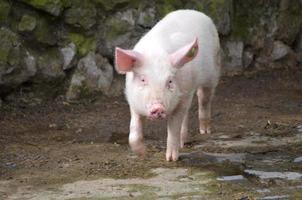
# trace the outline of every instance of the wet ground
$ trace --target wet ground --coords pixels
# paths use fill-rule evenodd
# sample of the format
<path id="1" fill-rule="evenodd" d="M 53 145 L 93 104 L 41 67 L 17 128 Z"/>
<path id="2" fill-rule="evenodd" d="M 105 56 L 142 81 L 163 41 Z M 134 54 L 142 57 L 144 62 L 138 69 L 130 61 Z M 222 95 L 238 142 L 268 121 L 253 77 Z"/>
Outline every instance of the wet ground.
<path id="1" fill-rule="evenodd" d="M 127 142 L 129 115 L 128 106 L 123 98 L 108 99 L 104 98 L 91 99 L 85 102 L 77 102 L 69 103 L 59 98 L 51 102 L 43 102 L 39 99 L 31 98 L 29 94 L 9 104 L 3 104 L 0 113 L 0 199 L 67 199 L 71 200 L 122 199 L 237 199 L 245 200 L 252 199 L 302 199 L 302 70 L 260 73 L 256 75 L 226 78 L 220 82 L 213 104 L 213 133 L 209 135 L 198 135 L 197 106 L 196 100 L 191 110 L 190 125 L 191 138 L 185 149 L 181 149 L 181 156 L 179 162 L 165 162 L 166 123 L 147 122 L 145 128 L 145 138 L 148 148 L 148 156 L 143 160 L 137 157 L 130 151 Z"/>

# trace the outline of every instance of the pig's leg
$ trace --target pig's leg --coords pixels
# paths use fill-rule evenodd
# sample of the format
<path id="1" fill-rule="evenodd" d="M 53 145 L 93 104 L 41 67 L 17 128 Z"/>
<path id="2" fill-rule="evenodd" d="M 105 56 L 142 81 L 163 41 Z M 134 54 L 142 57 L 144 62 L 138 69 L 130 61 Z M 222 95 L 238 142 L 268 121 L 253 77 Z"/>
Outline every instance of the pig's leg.
<path id="1" fill-rule="evenodd" d="M 143 141 L 142 121 L 142 117 L 130 108 L 131 116 L 130 126 L 129 141 L 130 146 L 133 152 L 140 156 L 140 157 L 144 157 L 146 149 L 144 144 Z"/>
<path id="2" fill-rule="evenodd" d="M 191 105 L 193 97 L 193 95 L 191 95 L 188 100 L 187 102 L 185 115 L 184 116 L 181 127 L 181 133 L 180 131 L 181 136 L 180 147 L 183 148 L 185 143 L 187 142 L 189 133 L 188 130 L 188 118 L 189 112 Z"/>
<path id="3" fill-rule="evenodd" d="M 181 103 L 181 104 L 175 111 L 168 119 L 168 134 L 167 141 L 166 160 L 169 161 L 177 161 L 179 156 L 180 140 L 181 140 L 180 133 L 183 120 L 187 110 L 187 105 L 189 105 L 188 100 L 191 98 L 182 98 L 186 100 L 185 101 Z"/>
<path id="4" fill-rule="evenodd" d="M 214 89 L 213 88 L 205 87 L 200 87 L 197 92 L 199 109 L 199 125 L 200 133 L 203 134 L 209 133 L 211 132 L 210 129 L 211 111 L 211 103 L 214 91 Z"/>

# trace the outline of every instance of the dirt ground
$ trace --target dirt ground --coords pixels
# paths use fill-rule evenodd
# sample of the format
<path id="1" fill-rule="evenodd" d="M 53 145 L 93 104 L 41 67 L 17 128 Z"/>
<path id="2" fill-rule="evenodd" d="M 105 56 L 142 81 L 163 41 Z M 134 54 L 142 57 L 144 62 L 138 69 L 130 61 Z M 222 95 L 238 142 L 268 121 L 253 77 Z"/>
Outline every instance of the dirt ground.
<path id="1" fill-rule="evenodd" d="M 109 99 L 104 97 L 87 100 L 83 102 L 68 103 L 61 98 L 51 101 L 44 102 L 39 99 L 34 99 L 27 95 L 9 104 L 3 103 L 0 113 L 0 199 L 135 199 L 139 199 L 145 196 L 151 199 L 259 199 L 279 195 L 281 199 L 298 199 L 302 198 L 302 169 L 302 162 L 292 162 L 296 158 L 302 155 L 302 70 L 264 72 L 249 76 L 223 78 L 219 84 L 213 104 L 213 127 L 211 135 L 198 135 L 197 110 L 196 97 L 191 109 L 190 126 L 191 140 L 182 151 L 179 162 L 165 162 L 166 129 L 165 122 L 146 122 L 144 130 L 148 153 L 147 157 L 143 160 L 137 157 L 130 151 L 127 140 L 129 121 L 129 112 L 127 103 L 123 97 Z M 209 191 L 205 194 L 190 190 L 178 193 L 160 193 L 159 189 L 147 190 L 148 184 L 145 180 L 152 180 L 152 187 L 156 187 L 156 178 L 158 169 L 166 169 L 175 170 L 187 178 L 201 172 L 209 173 L 213 184 L 199 186 L 199 192 L 202 188 Z M 93 189 L 93 185 L 104 184 L 106 180 L 118 181 L 125 180 L 132 181 L 134 185 L 142 184 L 144 187 L 137 186 L 135 190 L 128 190 L 124 193 L 113 192 L 115 185 L 111 185 L 100 194 L 96 193 L 97 189 Z M 298 178 L 286 180 L 279 178 L 273 178 L 263 179 L 258 176 L 248 174 L 246 169 L 252 169 L 277 172 L 293 172 L 297 174 Z M 59 195 L 62 188 L 71 183 L 79 183 L 79 181 L 87 181 L 87 191 L 78 195 L 69 196 L 79 190 L 76 188 L 64 197 Z M 229 176 L 230 175 L 244 175 L 245 183 L 217 181 L 217 177 Z M 235 155 L 235 162 L 231 158 L 218 162 L 217 156 Z M 265 187 L 269 192 L 261 192 Z M 243 161 L 239 155 L 244 155 Z M 236 163 L 236 157 L 241 161 Z M 178 183 L 173 183 L 176 189 Z M 182 169 L 186 170 L 183 172 L 177 171 Z M 192 180 L 185 183 L 191 184 Z M 118 182 L 119 188 L 122 182 Z"/>

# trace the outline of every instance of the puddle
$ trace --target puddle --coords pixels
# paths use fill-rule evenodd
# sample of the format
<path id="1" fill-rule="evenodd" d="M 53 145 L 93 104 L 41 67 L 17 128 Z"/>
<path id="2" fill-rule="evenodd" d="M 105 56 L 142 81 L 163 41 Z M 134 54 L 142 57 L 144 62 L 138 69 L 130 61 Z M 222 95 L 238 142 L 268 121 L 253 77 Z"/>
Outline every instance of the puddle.
<path id="1" fill-rule="evenodd" d="M 246 179 L 241 175 L 234 175 L 232 176 L 226 176 L 218 177 L 217 180 L 220 181 L 242 181 Z"/>
<path id="2" fill-rule="evenodd" d="M 239 140 L 235 140 L 223 141 L 218 140 L 212 141 L 214 143 L 215 147 L 216 145 L 222 148 L 234 148 L 234 147 L 238 148 L 242 147 L 246 148 L 250 147 L 254 148 L 261 147 L 266 147 L 269 145 L 270 147 L 287 145 L 291 143 L 293 143 L 293 144 L 297 142 L 302 141 L 302 135 L 298 134 L 300 135 L 294 135 L 290 137 L 275 138 L 266 136 L 249 136 Z"/>
<path id="3" fill-rule="evenodd" d="M 269 172 L 253 170 L 244 170 L 244 172 L 248 175 L 250 175 L 255 176 L 261 179 L 277 179 L 275 178 L 290 180 L 297 180 L 301 178 L 302 177 L 302 173 L 294 172 Z"/>
<path id="4" fill-rule="evenodd" d="M 180 155 L 180 159 L 183 161 L 187 161 L 193 163 L 194 161 L 196 165 L 199 161 L 200 163 L 201 164 L 206 164 L 221 163 L 226 162 L 239 163 L 243 163 L 245 159 L 246 154 L 242 153 L 229 153 L 231 154 L 223 153 L 215 153 L 203 152 L 195 151 L 197 152 L 187 153 L 183 153 Z"/>
<path id="5" fill-rule="evenodd" d="M 269 196 L 258 199 L 260 200 L 276 200 L 289 199 L 289 195 L 280 195 L 278 196 Z"/>

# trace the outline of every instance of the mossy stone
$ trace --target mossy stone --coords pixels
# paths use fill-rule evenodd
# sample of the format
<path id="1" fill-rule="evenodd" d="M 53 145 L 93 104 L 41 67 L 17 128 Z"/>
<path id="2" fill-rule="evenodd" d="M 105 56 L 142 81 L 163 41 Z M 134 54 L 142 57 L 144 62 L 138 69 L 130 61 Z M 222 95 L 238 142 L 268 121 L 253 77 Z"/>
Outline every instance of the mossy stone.
<path id="1" fill-rule="evenodd" d="M 8 58 L 11 50 L 13 47 L 18 46 L 19 41 L 17 34 L 16 34 L 10 30 L 6 28 L 2 27 L 0 30 L 0 61 L 7 62 L 8 62 Z"/>
<path id="2" fill-rule="evenodd" d="M 232 37 L 236 39 L 240 39 L 244 41 L 249 43 L 253 35 L 261 28 L 266 28 L 260 22 L 265 21 L 270 22 L 277 10 L 279 5 L 279 1 L 247 1 L 233 0 L 234 9 L 232 19 Z"/>
<path id="3" fill-rule="evenodd" d="M 7 21 L 9 13 L 10 13 L 10 9 L 11 7 L 9 3 L 5 0 L 0 0 L 0 23 L 3 23 Z"/>
<path id="4" fill-rule="evenodd" d="M 118 7 L 123 7 L 125 5 L 132 4 L 137 2 L 137 0 L 113 0 L 115 1 L 111 0 L 94 0 L 95 3 L 101 5 L 106 11 L 110 11 L 113 10 Z"/>
<path id="5" fill-rule="evenodd" d="M 159 13 L 159 17 L 161 18 L 168 14 L 169 13 L 175 10 L 183 8 L 184 6 L 181 0 L 159 0 L 155 1 L 157 2 L 157 9 Z"/>
<path id="6" fill-rule="evenodd" d="M 96 22 L 96 18 L 97 12 L 95 5 L 89 1 L 82 1 L 74 0 L 70 8 L 66 10 L 65 15 L 65 22 L 69 24 L 73 25 L 76 27 L 83 27 L 84 29 L 88 29 L 92 27 Z"/>
<path id="7" fill-rule="evenodd" d="M 54 34 L 53 35 L 54 31 L 53 32 L 52 27 L 49 23 L 45 18 L 41 18 L 37 20 L 36 27 L 34 30 L 34 36 L 37 41 L 44 44 L 53 45 L 56 43 L 56 38 Z"/>
<path id="8" fill-rule="evenodd" d="M 125 33 L 128 32 L 130 25 L 129 23 L 123 20 L 115 18 L 110 18 L 112 19 L 107 20 L 106 25 L 107 28 L 105 34 L 107 39 L 112 40 Z"/>
<path id="9" fill-rule="evenodd" d="M 70 0 L 22 0 L 23 2 L 28 4 L 38 9 L 43 10 L 55 16 L 59 16 L 63 10 L 66 6 L 70 5 Z"/>
<path id="10" fill-rule="evenodd" d="M 69 37 L 70 42 L 72 42 L 76 45 L 78 53 L 82 56 L 86 55 L 87 53 L 91 51 L 94 52 L 96 48 L 96 39 L 93 37 L 86 37 L 80 34 L 76 33 L 69 33 L 68 37 Z"/>
<path id="11" fill-rule="evenodd" d="M 290 45 L 295 41 L 302 29 L 302 2 L 296 1 L 280 1 L 286 5 L 280 5 L 279 15 L 277 20 L 278 26 L 278 39 L 281 40 Z"/>
<path id="12" fill-rule="evenodd" d="M 35 29 L 37 22 L 35 17 L 28 15 L 23 15 L 18 26 L 18 30 L 21 31 L 31 31 Z"/>
<path id="13" fill-rule="evenodd" d="M 37 61 L 38 67 L 38 71 L 42 76 L 45 80 L 50 80 L 63 78 L 65 75 L 64 71 L 63 70 L 63 58 L 60 52 L 57 48 L 53 48 L 48 50 L 39 56 Z"/>

